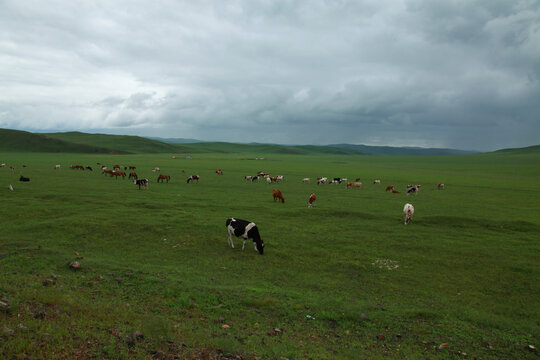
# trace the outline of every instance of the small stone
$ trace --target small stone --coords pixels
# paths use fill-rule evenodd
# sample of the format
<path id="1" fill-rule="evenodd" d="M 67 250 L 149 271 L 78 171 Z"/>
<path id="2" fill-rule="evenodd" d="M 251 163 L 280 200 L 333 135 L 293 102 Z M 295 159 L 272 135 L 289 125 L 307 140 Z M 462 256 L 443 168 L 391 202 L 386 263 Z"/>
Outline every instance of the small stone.
<path id="1" fill-rule="evenodd" d="M 14 336 L 15 331 L 6 326 L 5 325 L 2 329 L 2 331 L 3 335 L 10 336 Z"/>
<path id="2" fill-rule="evenodd" d="M 80 269 L 81 265 L 80 262 L 76 261 L 72 261 L 74 262 L 69 262 L 68 265 L 70 268 L 75 270 Z"/>
<path id="3" fill-rule="evenodd" d="M 535 349 L 537 348 L 533 345 L 529 345 L 527 346 L 528 350 L 533 351 L 537 350 Z"/>
<path id="4" fill-rule="evenodd" d="M 383 340 L 385 339 L 385 335 L 383 334 L 378 334 L 376 337 L 378 338 L 376 339 Z"/>
<path id="5" fill-rule="evenodd" d="M 8 298 L 4 297 L 3 296 L 0 300 L 0 310 L 8 310 L 10 306 L 10 300 Z"/>

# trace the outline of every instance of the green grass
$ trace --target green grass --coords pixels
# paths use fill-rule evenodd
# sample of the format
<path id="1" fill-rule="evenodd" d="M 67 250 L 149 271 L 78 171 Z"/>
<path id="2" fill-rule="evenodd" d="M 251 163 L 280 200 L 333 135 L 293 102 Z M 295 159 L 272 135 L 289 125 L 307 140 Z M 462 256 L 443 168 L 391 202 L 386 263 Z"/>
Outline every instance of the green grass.
<path id="1" fill-rule="evenodd" d="M 525 348 L 530 345 L 538 346 L 539 312 L 540 156 L 536 153 L 427 157 L 257 155 L 268 158 L 264 161 L 251 160 L 255 154 L 207 153 L 173 159 L 171 154 L 147 154 L 131 155 L 1 153 L 0 184 L 2 191 L 0 246 L 0 295 L 12 301 L 9 311 L 0 311 L 0 325 L 14 330 L 14 336 L 0 334 L 0 357 L 10 359 L 30 355 L 37 358 L 149 358 L 164 355 L 197 358 L 231 354 L 250 359 L 308 358 L 325 359 L 456 359 L 465 357 L 483 359 L 536 359 L 539 353 Z M 225 220 L 232 216 L 256 222 L 266 245 L 264 256 L 257 255 L 250 242 L 242 253 L 238 239 L 234 250 L 227 246 Z M 138 191 L 131 181 L 106 177 L 99 172 L 69 170 L 69 164 L 98 165 L 135 165 L 140 176 L 150 178 L 150 189 Z M 301 184 L 301 178 L 319 176 L 361 178 L 363 189 L 346 189 L 344 185 Z M 260 169 L 286 178 L 280 185 L 244 182 L 243 176 L 255 174 Z M 384 193 L 384 186 L 392 184 L 402 191 L 408 183 L 423 184 L 419 196 Z M 416 211 L 411 224 L 404 227 L 402 210 L 405 203 L 412 202 Z M 172 177 L 170 184 L 156 184 L 155 166 Z M 271 188 L 280 188 L 286 200 L 285 204 L 272 202 Z M 393 271 L 373 264 L 386 258 L 399 267 Z M 185 184 L 190 174 L 200 174 L 200 184 Z M 70 270 L 66 264 L 78 259 L 83 267 L 78 271 Z M 307 200 L 312 191 L 318 196 L 314 207 L 307 209 Z M 144 339 L 130 340 L 135 330 L 144 334 Z M 17 181 L 20 174 L 32 178 L 28 184 Z M 447 184 L 445 191 L 435 189 L 440 182 Z M 224 176 L 215 175 L 216 167 L 224 170 Z M 372 185 L 375 178 L 383 180 L 381 185 Z M 63 169 L 53 170 L 54 164 L 62 164 Z M 44 286 L 46 278 L 56 283 Z M 16 191 L 6 190 L 10 182 Z"/>

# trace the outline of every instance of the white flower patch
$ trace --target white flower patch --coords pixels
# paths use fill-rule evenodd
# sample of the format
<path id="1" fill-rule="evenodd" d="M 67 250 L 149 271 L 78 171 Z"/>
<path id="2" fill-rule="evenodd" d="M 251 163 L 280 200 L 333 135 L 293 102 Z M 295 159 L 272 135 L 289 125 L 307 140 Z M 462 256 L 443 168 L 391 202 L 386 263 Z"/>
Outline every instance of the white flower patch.
<path id="1" fill-rule="evenodd" d="M 397 270 L 399 268 L 399 264 L 395 261 L 387 259 L 379 259 L 372 263 L 372 265 L 381 269 L 393 270 Z"/>

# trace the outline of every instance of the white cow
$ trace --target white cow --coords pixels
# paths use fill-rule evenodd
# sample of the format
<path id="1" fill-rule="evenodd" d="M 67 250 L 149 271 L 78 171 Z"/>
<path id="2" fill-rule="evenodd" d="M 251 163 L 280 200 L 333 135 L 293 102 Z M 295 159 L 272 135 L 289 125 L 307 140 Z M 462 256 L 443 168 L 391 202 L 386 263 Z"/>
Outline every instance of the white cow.
<path id="1" fill-rule="evenodd" d="M 407 225 L 411 220 L 414 214 L 414 208 L 412 204 L 406 203 L 403 210 L 404 214 L 404 224 Z"/>

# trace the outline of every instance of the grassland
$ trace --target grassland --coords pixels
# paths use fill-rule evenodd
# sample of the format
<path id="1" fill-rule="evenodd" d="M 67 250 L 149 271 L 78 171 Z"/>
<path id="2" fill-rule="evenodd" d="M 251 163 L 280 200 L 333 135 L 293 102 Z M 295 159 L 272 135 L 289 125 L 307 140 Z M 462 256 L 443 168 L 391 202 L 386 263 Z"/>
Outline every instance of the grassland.
<path id="1" fill-rule="evenodd" d="M 0 245 L 0 298 L 7 297 L 11 306 L 0 310 L 0 358 L 176 358 L 307 359 L 465 359 L 537 359 L 539 329 L 540 191 L 540 153 L 470 155 L 437 157 L 313 156 L 271 155 L 264 161 L 250 160 L 264 153 L 236 155 L 210 153 L 193 155 L 192 160 L 178 154 L 143 154 L 133 155 L 1 153 L 0 183 L 2 195 Z M 262 257 L 249 244 L 244 251 L 227 247 L 225 219 L 232 216 L 257 222 L 266 247 Z M 99 167 L 95 163 L 135 165 L 140 176 L 151 179 L 150 189 L 139 191 L 129 180 L 116 180 L 95 172 L 69 170 L 70 163 Z M 271 185 L 245 182 L 242 176 L 255 174 L 260 169 L 286 178 L 279 186 L 286 200 L 285 204 L 272 202 Z M 344 186 L 303 184 L 301 178 L 319 176 L 361 178 L 363 189 L 347 190 Z M 392 184 L 402 191 L 407 183 L 423 184 L 419 196 L 385 193 L 384 186 Z M 408 201 L 417 209 L 411 225 L 403 226 L 402 207 Z M 170 184 L 156 184 L 151 169 L 157 166 L 172 177 Z M 313 209 L 307 209 L 307 198 L 314 191 L 318 198 Z M 185 184 L 190 174 L 200 174 L 200 184 Z M 79 271 L 70 270 L 66 263 L 77 260 L 83 265 Z M 29 183 L 18 183 L 19 174 L 32 178 Z M 436 183 L 446 183 L 446 190 L 436 191 Z M 224 176 L 214 174 L 216 167 L 224 170 Z M 383 180 L 380 186 L 370 183 L 377 178 Z M 53 170 L 54 164 L 62 164 L 63 169 Z"/>

